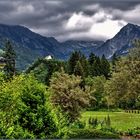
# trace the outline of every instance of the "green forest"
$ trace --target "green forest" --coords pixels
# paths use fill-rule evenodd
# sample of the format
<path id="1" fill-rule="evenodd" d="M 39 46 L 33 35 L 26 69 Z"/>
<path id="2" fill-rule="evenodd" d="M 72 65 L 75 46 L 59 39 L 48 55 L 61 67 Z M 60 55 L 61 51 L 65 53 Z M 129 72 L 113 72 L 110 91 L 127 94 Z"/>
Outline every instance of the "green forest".
<path id="1" fill-rule="evenodd" d="M 140 40 L 134 41 L 135 47 L 129 50 L 129 54 L 126 56 L 118 57 L 115 53 L 109 61 L 105 56 L 99 57 L 92 53 L 91 53 L 87 59 L 80 51 L 74 51 L 67 61 L 58 60 L 54 58 L 49 60 L 45 58 L 39 58 L 24 71 L 20 71 L 16 70 L 16 58 L 18 57 L 11 43 L 7 41 L 1 55 L 4 61 L 0 61 L 0 139 L 20 139 L 18 138 L 26 139 L 77 139 L 75 138 L 86 139 L 100 138 L 107 139 L 115 139 L 127 137 L 139 138 L 140 130 L 140 84 Z"/>

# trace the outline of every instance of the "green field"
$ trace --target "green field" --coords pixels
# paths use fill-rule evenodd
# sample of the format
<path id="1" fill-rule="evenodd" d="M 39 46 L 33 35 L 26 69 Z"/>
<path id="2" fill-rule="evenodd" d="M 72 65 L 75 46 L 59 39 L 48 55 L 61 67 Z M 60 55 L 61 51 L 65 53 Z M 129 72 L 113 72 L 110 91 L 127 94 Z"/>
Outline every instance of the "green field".
<path id="1" fill-rule="evenodd" d="M 94 118 L 98 117 L 96 118 L 101 121 L 104 120 L 105 116 L 106 118 L 108 114 L 109 114 L 111 121 L 111 127 L 118 129 L 116 130 L 121 130 L 126 131 L 124 130 L 132 129 L 136 127 L 140 127 L 140 114 L 136 114 L 121 112 L 102 112 L 92 111 L 89 111 L 82 113 L 82 121 L 87 121 L 89 117 L 94 117 Z"/>

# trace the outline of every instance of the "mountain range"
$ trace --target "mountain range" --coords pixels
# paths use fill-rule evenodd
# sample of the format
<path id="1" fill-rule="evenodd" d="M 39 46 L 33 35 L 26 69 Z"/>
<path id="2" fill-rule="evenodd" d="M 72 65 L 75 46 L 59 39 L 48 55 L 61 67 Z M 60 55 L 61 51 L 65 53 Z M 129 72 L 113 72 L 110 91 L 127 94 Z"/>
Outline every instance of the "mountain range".
<path id="1" fill-rule="evenodd" d="M 58 42 L 55 38 L 51 37 L 45 37 L 33 32 L 27 28 L 23 26 L 17 25 L 8 25 L 0 24 L 0 52 L 2 52 L 1 50 L 4 46 L 7 39 L 11 41 L 13 45 L 17 55 L 17 66 L 16 64 L 17 69 L 22 70 L 26 69 L 33 61 L 39 57 L 44 57 L 48 55 L 52 55 L 54 58 L 64 60 L 68 59 L 71 53 L 75 50 L 79 50 L 88 57 L 88 55 L 92 52 L 99 56 L 105 55 L 109 60 L 115 52 L 118 56 L 128 54 L 129 48 L 134 47 L 133 42 L 136 39 L 140 39 L 140 26 L 134 25 L 129 23 L 120 30 L 113 38 L 106 41 L 107 42 L 99 41 L 79 41 L 71 40 L 63 42 Z"/>

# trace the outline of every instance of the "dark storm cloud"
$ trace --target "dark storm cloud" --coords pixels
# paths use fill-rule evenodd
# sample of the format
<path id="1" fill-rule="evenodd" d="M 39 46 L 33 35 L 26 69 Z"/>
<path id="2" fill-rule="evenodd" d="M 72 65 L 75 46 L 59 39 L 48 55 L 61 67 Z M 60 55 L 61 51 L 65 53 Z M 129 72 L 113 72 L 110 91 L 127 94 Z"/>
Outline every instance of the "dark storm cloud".
<path id="1" fill-rule="evenodd" d="M 140 24 L 139 18 L 131 16 L 128 12 L 131 11 L 135 10 L 138 5 L 140 4 L 139 0 L 114 0 L 100 0 L 0 0 L 0 22 L 6 24 L 18 24 L 26 26 L 37 32 L 47 36 L 53 36 L 59 39 L 64 40 L 68 38 L 77 38 L 81 39 L 85 37 L 85 39 L 89 38 L 93 38 L 88 33 L 94 24 L 103 23 L 107 20 L 108 17 L 105 15 L 107 14 L 112 16 L 108 18 L 111 20 L 117 21 L 118 20 L 123 20 L 127 22 L 133 22 L 139 24 Z M 81 23 L 80 24 L 74 23 L 76 24 L 71 25 L 71 22 L 76 20 Z M 121 23 L 123 27 L 122 22 L 117 22 L 121 27 Z M 99 17 L 98 19 L 98 15 L 99 13 Z M 99 12 L 102 11 L 102 13 Z"/>

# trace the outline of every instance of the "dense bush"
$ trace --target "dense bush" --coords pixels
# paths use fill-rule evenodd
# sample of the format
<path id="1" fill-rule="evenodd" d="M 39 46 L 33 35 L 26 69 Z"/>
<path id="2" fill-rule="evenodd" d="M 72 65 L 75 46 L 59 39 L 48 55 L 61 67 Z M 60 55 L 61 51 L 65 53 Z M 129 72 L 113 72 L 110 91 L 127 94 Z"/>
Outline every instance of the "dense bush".
<path id="1" fill-rule="evenodd" d="M 89 117 L 88 122 L 89 127 L 92 128 L 96 128 L 97 127 L 99 123 L 97 119 L 98 118 L 95 118 Z"/>
<path id="2" fill-rule="evenodd" d="M 84 129 L 86 126 L 86 122 L 84 120 L 83 122 L 78 120 L 72 124 L 71 125 L 71 129 Z"/>
<path id="3" fill-rule="evenodd" d="M 46 91 L 46 86 L 45 86 L 37 81 L 32 75 L 22 75 L 14 77 L 11 81 L 7 82 L 3 82 L 0 86 L 0 138 L 54 138 L 62 138 L 65 134 L 66 130 L 65 126 L 66 126 L 64 117 L 57 111 L 57 109 L 52 108 L 51 104 L 49 101 L 49 92 Z"/>
<path id="4" fill-rule="evenodd" d="M 118 139 L 119 137 L 120 136 L 116 133 L 117 134 L 110 132 L 108 132 L 100 130 L 88 129 L 77 129 L 73 130 L 70 134 L 69 132 L 69 138 L 80 139 L 91 139 L 96 138 L 111 139 Z"/>
<path id="5" fill-rule="evenodd" d="M 89 105 L 90 97 L 90 92 L 88 88 L 83 89 L 80 85 L 82 81 L 81 77 L 73 75 L 70 75 L 66 74 L 62 69 L 62 72 L 58 72 L 54 73 L 50 81 L 50 89 L 52 94 L 51 96 L 51 100 L 54 105 L 54 106 L 58 107 L 59 105 L 60 109 L 61 107 L 62 113 L 66 115 L 69 121 L 69 123 L 72 123 L 77 120 L 80 116 L 81 110 Z"/>
<path id="6" fill-rule="evenodd" d="M 137 128 L 129 129 L 125 132 L 125 135 L 135 136 L 139 134 L 140 134 L 140 127 L 135 127 Z"/>

